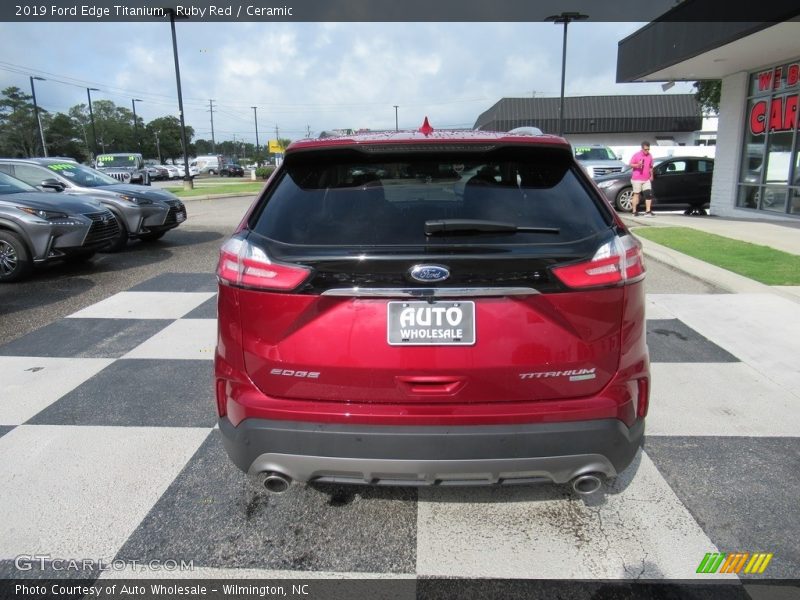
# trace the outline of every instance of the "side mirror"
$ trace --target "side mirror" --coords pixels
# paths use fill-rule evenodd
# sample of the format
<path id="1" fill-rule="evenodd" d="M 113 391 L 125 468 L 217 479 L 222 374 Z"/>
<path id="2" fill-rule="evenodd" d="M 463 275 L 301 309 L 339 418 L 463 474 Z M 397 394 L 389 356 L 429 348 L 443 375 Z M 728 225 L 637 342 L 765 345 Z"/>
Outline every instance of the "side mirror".
<path id="1" fill-rule="evenodd" d="M 63 191 L 66 187 L 64 184 L 53 178 L 43 180 L 40 184 L 40 186 L 46 189 L 51 189 L 55 191 L 59 192 Z"/>

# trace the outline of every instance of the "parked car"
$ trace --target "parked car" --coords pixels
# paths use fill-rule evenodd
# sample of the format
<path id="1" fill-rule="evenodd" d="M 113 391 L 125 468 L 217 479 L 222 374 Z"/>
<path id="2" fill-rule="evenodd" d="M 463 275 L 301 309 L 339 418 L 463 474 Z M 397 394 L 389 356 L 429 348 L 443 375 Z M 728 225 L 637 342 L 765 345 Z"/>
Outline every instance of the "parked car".
<path id="1" fill-rule="evenodd" d="M 232 176 L 243 177 L 244 175 L 244 170 L 242 166 L 238 164 L 234 163 L 229 163 L 222 167 L 220 175 L 224 177 L 225 176 L 234 177 Z"/>
<path id="2" fill-rule="evenodd" d="M 169 171 L 159 165 L 149 165 L 145 167 L 148 173 L 148 175 L 151 181 L 158 181 L 165 180 L 169 179 Z"/>
<path id="3" fill-rule="evenodd" d="M 185 220 L 187 215 L 185 206 L 175 195 L 165 190 L 137 185 L 124 184 L 90 167 L 48 158 L 0 159 L 0 170 L 44 191 L 60 192 L 71 195 L 87 195 L 99 200 L 115 214 L 120 226 L 118 237 L 109 249 L 115 251 L 124 248 L 129 239 L 154 240 L 161 238 L 166 232 L 178 226 Z"/>
<path id="4" fill-rule="evenodd" d="M 119 226 L 113 214 L 101 204 L 93 200 L 67 196 L 57 196 L 39 191 L 19 180 L 0 172 L 0 282 L 10 282 L 19 280 L 27 276 L 36 264 L 63 259 L 88 259 L 97 251 L 107 247 L 117 235 Z"/>
<path id="5" fill-rule="evenodd" d="M 285 160 L 220 253 L 215 389 L 220 430 L 230 459 L 272 493 L 285 491 L 293 480 L 384 485 L 489 484 L 542 481 L 570 482 L 578 493 L 592 493 L 630 464 L 641 444 L 648 405 L 649 363 L 645 340 L 644 269 L 641 247 L 574 159 L 569 143 L 556 137 L 477 131 L 433 131 L 427 121 L 420 132 L 367 134 L 294 142 L 286 151 Z M 459 199 L 453 190 L 462 172 L 475 171 Z"/>
<path id="6" fill-rule="evenodd" d="M 161 167 L 167 171 L 168 175 L 168 179 L 172 180 L 182 178 L 184 175 L 182 167 L 178 168 L 180 167 L 173 165 L 162 164 Z"/>
<path id="7" fill-rule="evenodd" d="M 652 184 L 653 201 L 651 206 L 655 210 L 671 210 L 682 209 L 687 214 L 706 214 L 710 199 L 714 160 L 710 158 L 688 156 L 654 160 L 654 178 Z M 631 171 L 597 178 L 595 182 L 616 209 L 623 212 L 631 212 L 633 194 L 631 184 Z M 644 206 L 644 200 L 640 198 L 640 206 Z"/>
<path id="8" fill-rule="evenodd" d="M 598 144 L 582 145 L 573 147 L 574 154 L 579 163 L 593 179 L 606 175 L 614 173 L 621 173 L 630 169 L 614 152 L 609 146 Z"/>
<path id="9" fill-rule="evenodd" d="M 151 179 L 150 174 L 144 162 L 142 155 L 138 153 L 113 153 L 98 155 L 95 160 L 95 168 L 120 182 L 124 183 L 139 184 L 149 186 Z"/>

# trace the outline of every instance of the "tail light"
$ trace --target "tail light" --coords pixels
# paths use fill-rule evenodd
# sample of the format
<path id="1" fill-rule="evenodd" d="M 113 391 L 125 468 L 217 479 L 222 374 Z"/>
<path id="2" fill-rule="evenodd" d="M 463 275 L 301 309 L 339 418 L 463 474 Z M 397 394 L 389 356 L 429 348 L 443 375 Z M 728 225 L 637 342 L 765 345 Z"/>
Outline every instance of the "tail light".
<path id="1" fill-rule="evenodd" d="M 244 240 L 237 238 L 231 238 L 221 246 L 217 274 L 221 281 L 233 285 L 250 288 L 283 291 L 292 291 L 307 279 L 311 271 L 307 268 L 294 265 L 279 264 L 271 261 L 264 250 Z"/>
<path id="2" fill-rule="evenodd" d="M 645 270 L 643 255 L 640 242 L 631 235 L 623 235 L 614 239 L 600 247 L 590 260 L 578 263 L 552 268 L 553 272 L 561 282 L 571 288 L 611 287 L 628 284 L 640 281 L 644 278 Z"/>

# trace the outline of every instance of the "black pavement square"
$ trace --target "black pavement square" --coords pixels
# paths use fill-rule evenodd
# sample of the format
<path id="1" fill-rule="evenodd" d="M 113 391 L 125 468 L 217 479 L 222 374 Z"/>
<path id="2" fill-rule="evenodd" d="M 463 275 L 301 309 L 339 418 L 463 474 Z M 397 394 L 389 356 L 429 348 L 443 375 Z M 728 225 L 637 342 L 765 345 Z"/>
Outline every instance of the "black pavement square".
<path id="1" fill-rule="evenodd" d="M 213 361 L 202 360 L 127 359 L 116 361 L 33 417 L 28 424 L 132 426 L 193 427 L 212 427 L 217 423 L 213 387 Z"/>
<path id="2" fill-rule="evenodd" d="M 215 295 L 182 317 L 185 319 L 217 319 L 217 298 Z"/>
<path id="3" fill-rule="evenodd" d="M 4 436 L 4 435 L 12 430 L 16 426 L 0 426 L 0 437 Z"/>
<path id="4" fill-rule="evenodd" d="M 162 319 L 145 319 L 65 318 L 50 324 L 0 347 L 0 356 L 24 356 L 86 358 L 119 358 L 163 329 L 174 321 Z"/>
<path id="5" fill-rule="evenodd" d="M 127 291 L 144 292 L 217 292 L 217 282 L 216 275 L 209 273 L 164 273 L 134 286 Z"/>
<path id="6" fill-rule="evenodd" d="M 670 486 L 720 552 L 772 552 L 774 556 L 761 578 L 800 579 L 800 548 L 795 535 L 800 529 L 800 520 L 796 492 L 800 487 L 800 438 L 714 437 L 674 437 L 648 436 L 645 445 L 646 452 Z M 754 576 L 740 574 L 743 581 Z"/>
<path id="7" fill-rule="evenodd" d="M 740 362 L 739 359 L 701 335 L 677 319 L 666 319 L 662 320 L 647 320 L 647 341 L 651 362 L 667 363 L 672 362 L 699 363 L 711 363 Z"/>
<path id="8" fill-rule="evenodd" d="M 233 465 L 223 450 L 220 430 L 214 430 L 120 550 L 116 559 L 145 560 L 164 558 L 191 560 L 199 567 L 310 570 L 343 572 L 414 573 L 416 566 L 416 532 L 417 514 L 416 491 L 408 488 L 379 488 L 344 486 L 307 486 L 295 484 L 285 493 L 276 495 L 254 490 L 246 475 Z"/>

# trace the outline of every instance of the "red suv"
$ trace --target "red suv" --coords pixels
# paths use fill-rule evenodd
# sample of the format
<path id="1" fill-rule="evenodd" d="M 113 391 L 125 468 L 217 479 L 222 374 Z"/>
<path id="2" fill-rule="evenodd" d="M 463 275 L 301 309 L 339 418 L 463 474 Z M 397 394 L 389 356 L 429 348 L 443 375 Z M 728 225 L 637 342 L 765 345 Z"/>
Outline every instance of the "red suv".
<path id="1" fill-rule="evenodd" d="M 217 409 L 225 446 L 233 462 L 273 492 L 285 491 L 292 480 L 394 485 L 466 485 L 549 481 L 572 484 L 576 491 L 589 494 L 627 467 L 641 444 L 648 405 L 649 362 L 645 339 L 644 266 L 640 246 L 573 158 L 569 143 L 555 136 L 473 131 L 433 131 L 426 123 L 419 131 L 378 133 L 295 142 L 234 235 L 222 246 L 218 269 L 218 341 L 215 364 Z"/>

